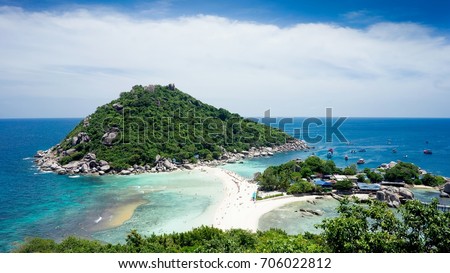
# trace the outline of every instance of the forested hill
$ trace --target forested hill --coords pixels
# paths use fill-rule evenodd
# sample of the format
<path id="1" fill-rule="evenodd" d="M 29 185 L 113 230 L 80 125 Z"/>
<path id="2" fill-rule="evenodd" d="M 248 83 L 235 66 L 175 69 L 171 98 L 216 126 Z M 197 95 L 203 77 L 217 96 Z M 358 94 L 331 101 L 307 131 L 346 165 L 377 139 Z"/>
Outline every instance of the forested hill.
<path id="1" fill-rule="evenodd" d="M 142 86 L 138 85 L 133 87 L 131 91 L 121 93 L 119 98 L 97 108 L 97 110 L 78 124 L 59 145 L 55 146 L 51 151 L 37 153 L 41 159 L 38 165 L 65 173 L 67 170 L 78 169 L 83 173 L 82 164 L 86 164 L 85 169 L 108 170 L 122 170 L 135 166 L 154 165 L 163 158 L 169 159 L 169 163 L 219 159 L 227 152 L 237 153 L 249 150 L 253 147 L 274 147 L 289 143 L 297 143 L 292 137 L 279 130 L 243 118 L 239 115 L 204 103 L 177 89 L 171 84 L 167 86 L 156 85 Z"/>

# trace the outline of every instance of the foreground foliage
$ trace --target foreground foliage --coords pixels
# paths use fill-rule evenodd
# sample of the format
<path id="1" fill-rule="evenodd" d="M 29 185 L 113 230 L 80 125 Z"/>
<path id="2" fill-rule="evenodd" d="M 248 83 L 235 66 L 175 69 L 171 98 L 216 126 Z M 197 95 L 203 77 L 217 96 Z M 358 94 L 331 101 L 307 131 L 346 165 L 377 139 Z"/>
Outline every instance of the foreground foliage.
<path id="1" fill-rule="evenodd" d="M 367 205 L 363 206 L 344 198 L 338 209 L 339 217 L 327 219 L 318 227 L 323 231 L 317 235 L 308 233 L 296 235 L 288 235 L 283 231 L 275 229 L 253 233 L 243 230 L 235 230 L 223 231 L 216 228 L 203 226 L 187 232 L 160 235 L 143 236 L 133 230 L 127 237 L 125 244 L 105 244 L 95 241 L 70 237 L 59 243 L 49 239 L 34 238 L 28 240 L 16 250 L 16 252 L 99 253 L 137 253 L 141 252 L 152 253 L 274 253 L 315 252 L 385 252 L 396 253 L 405 252 L 409 253 L 420 252 L 450 252 L 450 212 L 445 213 L 438 210 L 436 200 L 430 205 L 424 205 L 418 201 L 410 201 L 401 207 L 398 216 L 383 203 L 376 201 Z"/>

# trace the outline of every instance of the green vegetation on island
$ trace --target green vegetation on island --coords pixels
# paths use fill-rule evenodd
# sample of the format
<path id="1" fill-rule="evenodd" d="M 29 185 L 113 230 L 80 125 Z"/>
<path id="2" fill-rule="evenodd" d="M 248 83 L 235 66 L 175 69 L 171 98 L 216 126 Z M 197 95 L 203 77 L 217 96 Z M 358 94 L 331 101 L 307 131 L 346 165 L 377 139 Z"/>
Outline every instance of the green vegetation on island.
<path id="1" fill-rule="evenodd" d="M 187 232 L 159 235 L 143 236 L 133 230 L 127 237 L 125 244 L 106 244 L 95 241 L 70 237 L 59 243 L 49 239 L 33 238 L 28 240 L 17 248 L 15 252 L 98 253 L 228 253 L 266 253 L 327 252 L 344 253 L 359 252 L 368 253 L 375 252 L 398 253 L 433 253 L 437 252 L 444 253 L 450 252 L 450 212 L 442 212 L 437 209 L 437 199 L 429 205 L 425 205 L 415 200 L 409 201 L 400 208 L 398 216 L 384 204 L 375 200 L 365 206 L 359 205 L 348 199 L 343 199 L 338 207 L 339 217 L 326 219 L 318 226 L 322 233 L 316 235 L 309 233 L 294 235 L 289 235 L 280 230 L 259 231 L 255 233 L 242 230 L 234 230 L 224 231 L 216 228 L 203 226 Z"/>
<path id="2" fill-rule="evenodd" d="M 304 160 L 293 160 L 277 166 L 270 166 L 261 174 L 257 175 L 255 179 L 258 183 L 260 191 L 281 191 L 289 194 L 293 194 L 322 191 L 322 187 L 312 183 L 311 177 L 322 177 L 328 175 L 337 175 L 356 176 L 358 182 L 375 183 L 379 183 L 383 181 L 400 182 L 404 182 L 407 184 L 417 184 L 435 187 L 443 184 L 447 181 L 443 177 L 430 174 L 420 175 L 419 168 L 415 165 L 411 163 L 400 162 L 394 166 L 383 171 L 366 169 L 359 174 L 355 165 L 348 166 L 342 169 L 337 167 L 332 160 L 323 160 L 316 156 L 311 156 Z M 353 183 L 347 179 L 334 181 L 333 187 L 338 190 L 348 190 L 354 187 Z"/>
<path id="3" fill-rule="evenodd" d="M 221 108 L 216 108 L 200 101 L 187 94 L 180 91 L 172 84 L 166 86 L 157 85 L 143 86 L 138 85 L 133 87 L 131 91 L 121 93 L 119 98 L 97 108 L 97 110 L 78 124 L 61 143 L 48 152 L 41 152 L 37 154 L 39 166 L 62 174 L 74 171 L 84 173 L 95 171 L 108 172 L 114 170 L 118 171 L 127 169 L 134 166 L 155 166 L 159 160 L 164 159 L 164 169 L 172 169 L 172 163 L 195 163 L 199 160 L 208 161 L 221 158 L 225 153 L 229 152 L 234 154 L 264 147 L 278 147 L 287 143 L 300 142 L 287 134 L 276 128 L 261 124 Z"/>

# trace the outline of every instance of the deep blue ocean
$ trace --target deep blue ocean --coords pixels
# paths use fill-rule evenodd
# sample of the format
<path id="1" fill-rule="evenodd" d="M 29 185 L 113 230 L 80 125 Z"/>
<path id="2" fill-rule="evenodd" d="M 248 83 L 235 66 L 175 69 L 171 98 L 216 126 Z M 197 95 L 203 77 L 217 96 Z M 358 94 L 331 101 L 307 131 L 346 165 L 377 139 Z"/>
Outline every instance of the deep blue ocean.
<path id="1" fill-rule="evenodd" d="M 81 229 L 73 227 L 83 225 L 81 220 L 88 214 L 93 216 L 106 200 L 111 200 L 118 183 L 107 183 L 110 178 L 86 177 L 71 179 L 66 176 L 39 173 L 33 163 L 33 156 L 37 150 L 45 150 L 62 140 L 65 136 L 81 119 L 10 119 L 0 121 L 0 252 L 10 251 L 16 242 L 21 242 L 26 237 L 38 236 L 59 239 L 69 235 L 90 236 Z M 252 164 L 263 169 L 269 165 L 283 163 L 290 159 L 299 157 L 304 158 L 313 153 L 326 159 L 327 149 L 334 148 L 333 158 L 339 167 L 355 163 L 360 158 L 365 158 L 366 164 L 362 167 L 376 167 L 381 164 L 399 160 L 412 162 L 426 170 L 435 174 L 450 176 L 450 119 L 408 119 L 386 118 L 352 118 L 345 121 L 339 129 L 347 141 L 339 141 L 335 136 L 332 142 L 328 142 L 324 139 L 317 143 L 311 143 L 315 148 L 307 152 L 295 152 L 279 154 L 268 159 L 255 159 Z M 325 136 L 325 126 L 310 126 L 309 137 Z M 302 129 L 303 118 L 296 118 L 294 124 L 286 125 L 286 132 L 293 134 L 296 127 Z M 432 149 L 433 155 L 427 155 L 423 153 L 423 149 Z M 237 170 L 241 175 L 246 175 L 245 170 Z M 349 157 L 348 161 L 343 160 L 345 155 Z M 358 152 L 363 148 L 366 152 Z M 350 153 L 355 149 L 357 153 Z"/>

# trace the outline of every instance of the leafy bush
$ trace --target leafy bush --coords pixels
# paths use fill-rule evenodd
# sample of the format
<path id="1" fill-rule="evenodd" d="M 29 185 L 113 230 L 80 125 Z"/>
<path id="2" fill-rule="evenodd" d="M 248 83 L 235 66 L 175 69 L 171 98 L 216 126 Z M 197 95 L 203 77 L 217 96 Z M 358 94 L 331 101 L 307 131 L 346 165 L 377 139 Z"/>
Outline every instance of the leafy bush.
<path id="1" fill-rule="evenodd" d="M 301 181 L 293 184 L 288 188 L 287 193 L 290 194 L 297 194 L 311 192 L 315 191 L 315 187 L 312 183 L 305 181 Z"/>
<path id="2" fill-rule="evenodd" d="M 345 175 L 356 175 L 357 173 L 357 166 L 354 164 L 351 165 L 346 167 L 345 167 L 342 172 Z"/>
<path id="3" fill-rule="evenodd" d="M 352 189 L 354 187 L 352 182 L 346 179 L 344 180 L 338 181 L 334 184 L 334 188 L 338 190 L 344 191 Z"/>
<path id="4" fill-rule="evenodd" d="M 445 184 L 446 180 L 441 176 L 436 176 L 426 173 L 428 174 L 423 175 L 423 177 L 419 180 L 421 181 L 423 185 L 434 187 L 439 186 L 443 184 Z"/>
<path id="5" fill-rule="evenodd" d="M 393 167 L 387 170 L 384 176 L 384 177 L 387 181 L 400 182 L 404 181 L 405 182 L 409 184 L 413 184 L 415 180 L 419 178 L 419 168 L 415 165 L 411 163 L 401 162 L 399 163 Z"/>

